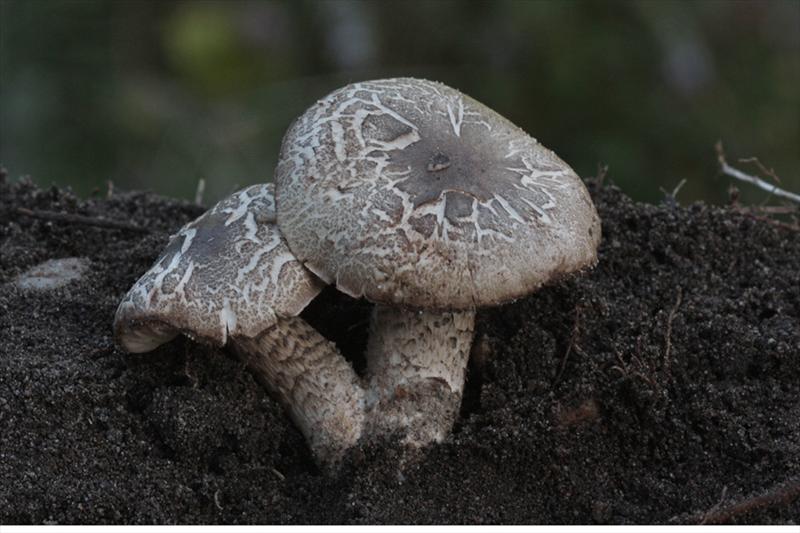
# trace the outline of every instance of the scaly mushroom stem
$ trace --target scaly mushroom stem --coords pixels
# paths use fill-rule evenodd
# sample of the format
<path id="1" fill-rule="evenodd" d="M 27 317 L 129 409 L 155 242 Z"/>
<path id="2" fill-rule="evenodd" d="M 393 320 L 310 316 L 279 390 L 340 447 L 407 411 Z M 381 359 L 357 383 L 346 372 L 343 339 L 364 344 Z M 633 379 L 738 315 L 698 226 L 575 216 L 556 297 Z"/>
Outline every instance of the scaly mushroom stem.
<path id="1" fill-rule="evenodd" d="M 279 319 L 278 323 L 255 338 L 232 338 L 235 348 L 259 381 L 269 389 L 286 408 L 291 418 L 305 437 L 315 457 L 324 465 L 331 465 L 341 459 L 345 451 L 356 443 L 361 436 L 365 418 L 365 393 L 357 375 L 335 346 L 299 317 Z"/>
<path id="2" fill-rule="evenodd" d="M 451 429 L 457 417 L 463 391 L 467 364 L 473 337 L 475 311 L 444 312 L 407 310 L 377 305 L 372 313 L 367 351 L 367 366 L 369 389 L 367 400 L 368 432 L 374 435 L 386 435 L 399 432 L 405 434 L 404 441 L 413 446 L 424 446 L 433 442 L 441 442 Z"/>

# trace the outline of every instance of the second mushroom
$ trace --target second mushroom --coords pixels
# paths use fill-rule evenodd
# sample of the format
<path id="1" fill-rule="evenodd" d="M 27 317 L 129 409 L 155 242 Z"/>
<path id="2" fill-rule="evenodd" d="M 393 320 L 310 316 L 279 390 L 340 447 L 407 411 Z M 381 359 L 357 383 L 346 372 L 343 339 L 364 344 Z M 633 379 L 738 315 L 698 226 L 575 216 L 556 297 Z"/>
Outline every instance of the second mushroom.
<path id="1" fill-rule="evenodd" d="M 323 464 L 334 464 L 361 438 L 364 424 L 364 391 L 357 375 L 335 347 L 301 318 L 297 316 L 323 287 L 292 255 L 275 224 L 274 196 L 271 183 L 248 187 L 223 200 L 171 237 L 169 243 L 155 263 L 131 288 L 118 307 L 114 321 L 115 339 L 127 352 L 148 352 L 182 333 L 196 340 L 219 346 L 227 345 L 238 353 L 257 378 L 282 404 L 305 437 L 316 459 Z"/>

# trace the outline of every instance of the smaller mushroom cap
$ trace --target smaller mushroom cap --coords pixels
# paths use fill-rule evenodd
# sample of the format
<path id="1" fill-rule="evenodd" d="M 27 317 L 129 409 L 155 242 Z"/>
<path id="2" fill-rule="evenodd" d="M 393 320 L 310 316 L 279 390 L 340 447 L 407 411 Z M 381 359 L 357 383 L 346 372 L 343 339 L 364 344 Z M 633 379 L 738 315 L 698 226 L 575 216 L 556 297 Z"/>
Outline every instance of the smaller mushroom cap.
<path id="1" fill-rule="evenodd" d="M 246 188 L 225 199 L 171 237 L 167 246 L 151 269 L 144 274 L 129 291 L 117 309 L 114 324 L 116 341 L 128 352 L 147 352 L 182 333 L 195 339 L 223 346 L 229 336 L 253 337 L 275 324 L 278 319 L 298 315 L 320 291 L 323 285 L 297 261 L 287 246 L 275 224 L 275 204 L 272 184 L 261 184 Z"/>
<path id="2" fill-rule="evenodd" d="M 382 304 L 434 309 L 466 309 L 501 303 L 526 295 L 552 279 L 594 264 L 600 236 L 600 220 L 583 182 L 567 164 L 511 122 L 479 102 L 441 83 L 409 78 L 355 82 L 328 95 L 306 111 L 291 127 L 284 139 L 275 176 L 279 226 L 294 254 L 313 272 L 346 293 Z"/>

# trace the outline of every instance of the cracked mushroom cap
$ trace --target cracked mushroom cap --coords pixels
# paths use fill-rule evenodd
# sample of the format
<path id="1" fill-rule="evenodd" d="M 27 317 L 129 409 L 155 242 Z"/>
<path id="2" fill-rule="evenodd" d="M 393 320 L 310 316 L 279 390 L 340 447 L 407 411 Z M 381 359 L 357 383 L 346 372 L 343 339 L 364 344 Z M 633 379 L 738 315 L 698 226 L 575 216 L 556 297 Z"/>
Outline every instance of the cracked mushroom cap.
<path id="1" fill-rule="evenodd" d="M 260 184 L 244 189 L 223 200 L 173 236 L 157 261 L 132 287 L 118 307 L 114 323 L 115 336 L 119 344 L 128 352 L 144 352 L 152 350 L 181 333 L 212 344 L 225 345 L 228 336 L 255 337 L 281 318 L 297 316 L 321 290 L 322 284 L 296 260 L 275 225 L 275 204 L 272 184 Z"/>
<path id="2" fill-rule="evenodd" d="M 475 100 L 441 83 L 408 78 L 360 82 L 339 89 L 316 103 L 295 122 L 285 136 L 276 173 L 278 223 L 294 254 L 312 271 L 347 294 L 380 303 L 422 308 L 465 309 L 501 303 L 526 295 L 553 278 L 594 264 L 601 231 L 599 218 L 583 182 L 568 165 L 511 122 Z"/>

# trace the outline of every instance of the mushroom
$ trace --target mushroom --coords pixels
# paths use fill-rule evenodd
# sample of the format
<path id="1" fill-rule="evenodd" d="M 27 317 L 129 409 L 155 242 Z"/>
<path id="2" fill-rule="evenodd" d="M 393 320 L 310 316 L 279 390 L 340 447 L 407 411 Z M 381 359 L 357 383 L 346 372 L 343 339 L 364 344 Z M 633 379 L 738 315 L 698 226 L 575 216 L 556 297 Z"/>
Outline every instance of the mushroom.
<path id="1" fill-rule="evenodd" d="M 583 182 L 565 162 L 502 116 L 460 92 L 440 83 L 408 78 L 358 82 L 334 91 L 307 110 L 291 127 L 284 139 L 275 176 L 278 224 L 295 256 L 321 279 L 353 297 L 363 297 L 377 304 L 372 315 L 367 352 L 367 403 L 369 431 L 378 434 L 402 432 L 406 443 L 419 446 L 442 440 L 452 428 L 460 404 L 477 308 L 511 301 L 535 291 L 543 284 L 595 264 L 601 223 Z"/>
<path id="2" fill-rule="evenodd" d="M 116 342 L 128 352 L 148 352 L 182 333 L 193 339 L 219 346 L 230 345 L 282 404 L 307 440 L 314 455 L 323 464 L 333 464 L 360 438 L 364 421 L 364 391 L 355 372 L 334 346 L 303 320 L 297 316 L 323 287 L 292 255 L 275 224 L 275 209 L 272 183 L 246 188 L 225 199 L 174 235 L 154 265 L 133 286 L 119 305 L 114 322 Z"/>

